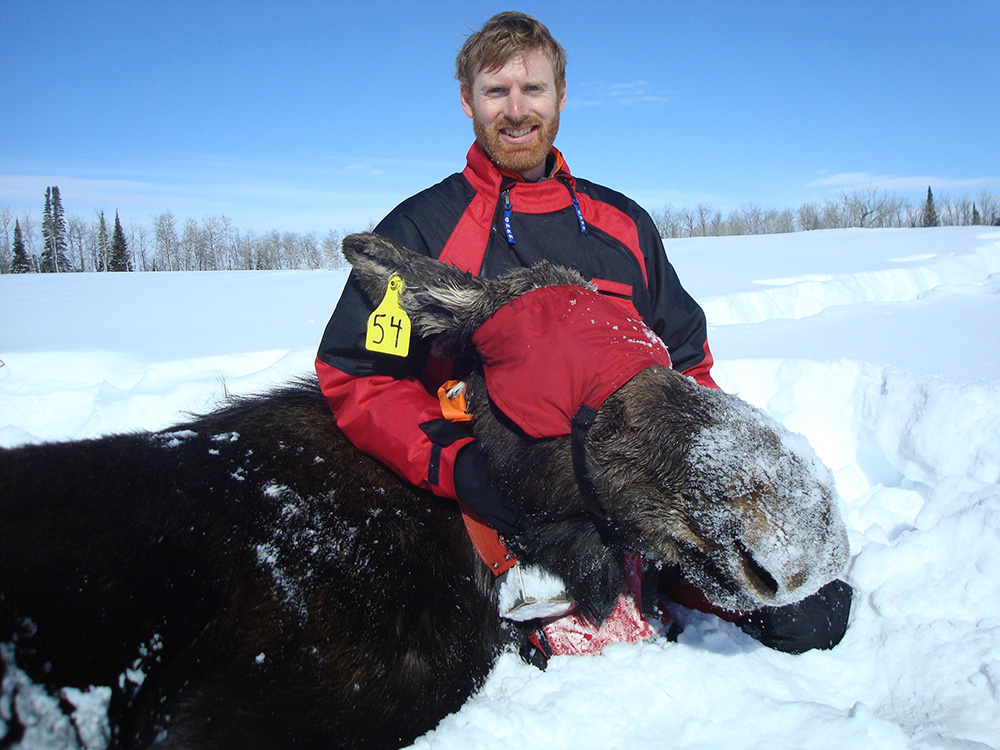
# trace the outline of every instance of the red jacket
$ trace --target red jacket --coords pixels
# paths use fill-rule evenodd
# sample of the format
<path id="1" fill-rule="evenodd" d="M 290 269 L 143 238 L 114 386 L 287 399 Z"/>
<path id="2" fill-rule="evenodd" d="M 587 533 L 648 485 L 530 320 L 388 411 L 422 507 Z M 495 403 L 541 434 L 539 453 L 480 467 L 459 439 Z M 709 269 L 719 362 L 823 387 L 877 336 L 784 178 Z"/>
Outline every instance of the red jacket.
<path id="1" fill-rule="evenodd" d="M 496 276 L 514 268 L 530 266 L 542 259 L 574 267 L 597 285 L 601 292 L 630 306 L 668 347 L 673 366 L 706 386 L 715 387 L 709 372 L 712 364 L 703 312 L 684 290 L 667 259 L 659 235 L 647 213 L 624 195 L 571 175 L 557 149 L 551 150 L 549 178 L 532 184 L 497 168 L 476 143 L 469 151 L 467 168 L 401 203 L 374 230 L 407 247 L 482 276 Z M 446 380 L 467 375 L 472 363 L 437 360 L 428 354 L 428 342 L 414 341 L 406 359 L 369 352 L 364 347 L 367 318 L 374 308 L 352 274 L 325 331 L 315 363 L 320 384 L 344 434 L 362 450 L 383 462 L 410 482 L 445 497 L 456 498 L 454 470 L 457 453 L 474 439 L 466 426 L 445 421 L 435 391 Z"/>

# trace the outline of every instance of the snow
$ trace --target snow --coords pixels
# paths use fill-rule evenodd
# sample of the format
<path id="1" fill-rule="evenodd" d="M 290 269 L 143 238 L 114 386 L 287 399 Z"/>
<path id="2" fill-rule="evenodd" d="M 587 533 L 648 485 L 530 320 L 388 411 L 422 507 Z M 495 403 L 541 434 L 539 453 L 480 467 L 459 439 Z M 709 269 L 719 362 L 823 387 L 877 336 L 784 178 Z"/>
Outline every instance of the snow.
<path id="1" fill-rule="evenodd" d="M 481 692 L 413 746 L 433 750 L 512 747 L 576 748 L 1000 748 L 1000 277 L 1000 231 L 986 227 L 926 229 L 836 230 L 773 236 L 672 240 L 666 250 L 686 287 L 707 309 L 717 382 L 806 437 L 835 477 L 852 550 L 846 578 L 856 590 L 850 629 L 837 649 L 794 656 L 771 651 L 713 616 L 676 610 L 684 631 L 678 640 L 612 645 L 599 657 L 556 657 L 543 673 L 508 654 L 501 659 Z M 346 277 L 344 271 L 0 276 L 0 444 L 94 436 L 124 430 L 163 428 L 214 406 L 226 392 L 251 393 L 310 370 L 318 340 Z M 81 712 L 87 704 L 102 705 L 100 688 L 72 701 Z M 56 730 L 40 746 L 66 746 Z M 108 730 L 93 719 L 94 747 Z"/>

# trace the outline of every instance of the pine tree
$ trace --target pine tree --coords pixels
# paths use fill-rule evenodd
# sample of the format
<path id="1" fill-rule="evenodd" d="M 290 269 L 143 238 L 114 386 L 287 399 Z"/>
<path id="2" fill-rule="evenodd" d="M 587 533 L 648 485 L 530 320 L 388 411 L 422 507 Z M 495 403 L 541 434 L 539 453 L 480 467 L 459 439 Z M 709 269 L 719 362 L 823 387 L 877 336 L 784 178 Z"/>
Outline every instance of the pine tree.
<path id="1" fill-rule="evenodd" d="M 64 211 L 61 204 L 61 198 L 59 188 L 55 186 L 46 189 L 42 226 L 42 232 L 44 245 L 41 257 L 41 264 L 40 271 L 45 272 L 68 272 L 71 268 L 67 256 L 67 235 Z"/>
<path id="2" fill-rule="evenodd" d="M 51 188 L 47 186 L 45 194 L 45 203 L 43 211 L 42 225 L 43 247 L 41 266 L 41 272 L 50 272 L 52 269 L 49 254 L 51 244 L 52 226 L 52 215 Z"/>
<path id="3" fill-rule="evenodd" d="M 99 220 L 97 240 L 97 259 L 95 271 L 106 271 L 110 270 L 110 244 L 109 244 L 105 218 L 103 210 L 99 215 Z"/>
<path id="4" fill-rule="evenodd" d="M 980 214 L 977 208 L 975 203 L 973 203 L 972 210 L 972 217 L 971 221 L 972 225 L 982 225 L 982 219 Z"/>
<path id="5" fill-rule="evenodd" d="M 16 221 L 14 230 L 13 249 L 13 254 L 10 271 L 12 273 L 28 273 L 33 271 L 32 265 L 27 255 L 19 222 L 20 221 Z"/>
<path id="6" fill-rule="evenodd" d="M 133 271 L 130 254 L 128 253 L 127 244 L 117 211 L 116 212 L 115 223 L 110 248 L 110 256 L 108 267 L 109 271 Z"/>
<path id="7" fill-rule="evenodd" d="M 922 215 L 921 227 L 936 227 L 940 225 L 938 215 L 936 210 L 930 185 L 927 191 L 927 196 Z"/>

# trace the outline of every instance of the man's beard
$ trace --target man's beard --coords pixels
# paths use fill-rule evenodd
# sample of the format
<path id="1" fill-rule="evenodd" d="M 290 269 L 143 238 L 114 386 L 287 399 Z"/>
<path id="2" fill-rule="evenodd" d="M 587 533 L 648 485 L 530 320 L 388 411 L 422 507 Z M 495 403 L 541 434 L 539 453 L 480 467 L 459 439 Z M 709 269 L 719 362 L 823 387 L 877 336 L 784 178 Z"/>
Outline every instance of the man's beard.
<path id="1" fill-rule="evenodd" d="M 534 168 L 545 160 L 554 142 L 559 126 L 560 113 L 557 109 L 553 116 L 547 120 L 534 116 L 528 116 L 516 124 L 503 117 L 488 127 L 476 114 L 473 118 L 473 127 L 477 140 L 494 162 L 500 167 L 511 172 L 522 173 Z M 535 138 L 528 144 L 520 146 L 510 144 L 505 141 L 499 131 L 506 128 L 534 127 L 538 127 Z"/>

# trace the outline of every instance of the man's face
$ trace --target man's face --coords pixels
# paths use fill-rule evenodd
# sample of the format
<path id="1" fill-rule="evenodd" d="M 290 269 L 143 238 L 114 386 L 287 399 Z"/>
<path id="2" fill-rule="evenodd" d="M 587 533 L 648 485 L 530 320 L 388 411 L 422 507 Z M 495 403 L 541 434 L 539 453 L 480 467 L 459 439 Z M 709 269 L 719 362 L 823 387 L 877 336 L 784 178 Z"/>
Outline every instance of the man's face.
<path id="1" fill-rule="evenodd" d="M 545 160 L 557 134 L 560 114 L 566 103 L 565 86 L 557 87 L 551 62 L 542 50 L 534 50 L 523 56 L 514 58 L 497 71 L 479 71 L 472 82 L 471 91 L 461 87 L 462 109 L 473 121 L 476 138 L 496 164 L 503 168 L 517 173 L 530 181 L 544 177 Z"/>

